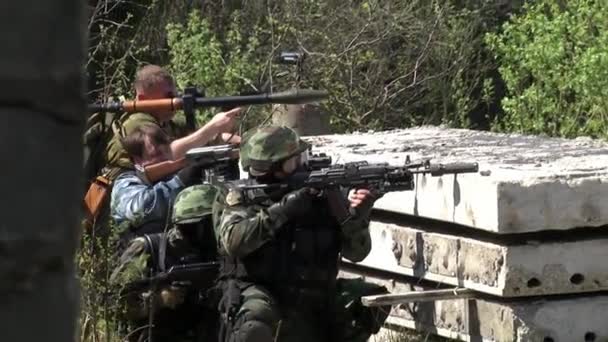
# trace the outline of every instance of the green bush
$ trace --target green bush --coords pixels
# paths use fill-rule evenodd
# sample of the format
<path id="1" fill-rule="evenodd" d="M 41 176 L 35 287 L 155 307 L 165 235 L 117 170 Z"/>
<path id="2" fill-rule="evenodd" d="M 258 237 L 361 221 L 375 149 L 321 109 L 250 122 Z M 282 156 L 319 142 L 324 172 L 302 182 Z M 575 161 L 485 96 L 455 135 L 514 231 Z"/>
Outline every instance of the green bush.
<path id="1" fill-rule="evenodd" d="M 569 137 L 587 135 L 595 137 L 606 136 L 608 122 L 605 118 L 608 106 L 608 3 L 603 1 L 581 0 L 557 1 L 542 0 L 527 4 L 522 15 L 516 16 L 504 26 L 502 32 L 488 35 L 487 40 L 500 63 L 500 72 L 507 86 L 508 93 L 502 102 L 506 115 L 493 126 L 495 130 L 508 131 Z"/>
<path id="2" fill-rule="evenodd" d="M 215 96 L 234 95 L 244 92 L 259 91 L 257 77 L 261 73 L 262 63 L 262 55 L 259 51 L 260 45 L 258 37 L 261 33 L 256 27 L 250 28 L 251 32 L 247 35 L 243 34 L 243 19 L 239 11 L 232 12 L 231 21 L 225 32 L 213 29 L 210 21 L 202 17 L 195 11 L 190 14 L 186 24 L 168 24 L 167 29 L 167 36 L 171 63 L 170 68 L 180 89 L 189 85 L 194 85 L 204 90 L 206 96 Z M 215 110 L 204 110 L 198 119 L 205 122 Z"/>
<path id="3" fill-rule="evenodd" d="M 208 95 L 220 95 L 260 88 L 262 84 L 272 85 L 267 90 L 277 91 L 295 86 L 328 90 L 330 98 L 321 104 L 330 116 L 333 131 L 342 132 L 363 129 L 389 129 L 421 124 L 447 124 L 460 127 L 481 126 L 479 118 L 471 121 L 471 113 L 485 110 L 494 99 L 491 82 L 486 81 L 487 76 L 495 67 L 485 48 L 483 39 L 485 30 L 495 27 L 497 6 L 487 1 L 470 1 L 465 5 L 442 1 L 417 1 L 405 2 L 400 0 L 378 1 L 313 1 L 301 2 L 282 0 L 262 9 L 259 4 L 240 2 L 229 11 L 223 10 L 222 15 L 229 19 L 208 18 L 192 13 L 186 24 L 168 25 L 168 40 L 172 68 L 181 87 L 188 82 L 204 86 Z M 296 84 L 294 77 L 280 77 L 281 72 L 293 76 L 293 69 L 271 63 L 274 55 L 287 50 L 300 50 L 308 54 L 301 80 Z"/>

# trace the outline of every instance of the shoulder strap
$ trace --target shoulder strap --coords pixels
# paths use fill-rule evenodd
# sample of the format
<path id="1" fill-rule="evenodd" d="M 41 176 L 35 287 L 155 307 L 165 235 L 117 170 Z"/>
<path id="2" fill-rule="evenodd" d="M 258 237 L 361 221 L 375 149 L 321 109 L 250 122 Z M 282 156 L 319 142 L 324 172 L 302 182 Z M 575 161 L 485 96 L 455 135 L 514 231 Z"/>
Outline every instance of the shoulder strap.
<path id="1" fill-rule="evenodd" d="M 157 256 L 159 240 L 158 238 L 158 234 L 144 234 L 143 237 L 145 241 L 146 245 L 146 248 L 150 254 L 152 262 L 152 267 L 155 272 L 158 270 L 158 260 Z"/>

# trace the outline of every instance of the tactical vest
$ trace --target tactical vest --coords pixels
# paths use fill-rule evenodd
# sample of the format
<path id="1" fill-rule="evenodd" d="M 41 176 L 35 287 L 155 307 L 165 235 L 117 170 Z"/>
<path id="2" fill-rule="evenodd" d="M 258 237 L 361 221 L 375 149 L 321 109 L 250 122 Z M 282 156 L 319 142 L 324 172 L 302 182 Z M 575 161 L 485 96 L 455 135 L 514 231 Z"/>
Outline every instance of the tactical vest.
<path id="1" fill-rule="evenodd" d="M 146 242 L 146 250 L 150 255 L 151 264 L 149 265 L 154 272 L 166 270 L 172 266 L 213 261 L 217 261 L 217 252 L 215 240 L 211 227 L 211 223 L 209 217 L 200 222 L 181 226 L 181 230 L 185 240 L 191 245 L 192 249 L 184 250 L 181 246 L 171 245 L 166 241 L 167 233 L 144 234 L 143 237 Z M 162 246 L 166 243 L 168 245 Z"/>
<path id="2" fill-rule="evenodd" d="M 279 301 L 289 305 L 295 301 L 301 301 L 302 295 L 308 295 L 312 298 L 324 299 L 329 294 L 334 293 L 341 247 L 341 230 L 338 223 L 331 213 L 325 197 L 314 201 L 311 214 L 297 221 L 288 222 L 275 237 L 273 241 L 267 243 L 256 251 L 241 259 L 223 256 L 221 275 L 226 278 L 235 278 L 244 282 L 262 285 L 278 296 Z M 275 203 L 272 199 L 248 206 L 249 213 L 253 215 Z M 251 180 L 245 180 L 239 182 L 251 182 Z"/>

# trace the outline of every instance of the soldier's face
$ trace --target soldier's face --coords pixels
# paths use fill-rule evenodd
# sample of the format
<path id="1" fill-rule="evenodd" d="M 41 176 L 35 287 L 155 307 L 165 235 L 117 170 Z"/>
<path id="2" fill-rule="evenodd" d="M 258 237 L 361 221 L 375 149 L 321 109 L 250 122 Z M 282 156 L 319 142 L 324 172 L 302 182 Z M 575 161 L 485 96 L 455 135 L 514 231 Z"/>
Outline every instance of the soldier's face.
<path id="1" fill-rule="evenodd" d="M 174 82 L 170 81 L 161 81 L 143 92 L 139 91 L 137 94 L 137 100 L 151 100 L 172 98 L 177 96 L 177 91 Z M 175 113 L 174 111 L 161 111 L 153 113 L 160 121 L 166 121 L 170 120 L 174 117 Z"/>
<path id="2" fill-rule="evenodd" d="M 285 177 L 289 176 L 290 175 L 300 168 L 301 165 L 303 165 L 303 160 L 300 154 L 287 159 L 284 163 L 283 161 L 282 169 L 282 173 L 281 171 L 278 176 Z"/>
<path id="3" fill-rule="evenodd" d="M 134 161 L 143 166 L 154 164 L 170 160 L 172 159 L 171 149 L 169 144 L 155 144 L 148 138 L 146 138 L 145 143 L 145 147 L 143 156 L 140 161 L 136 160 Z"/>

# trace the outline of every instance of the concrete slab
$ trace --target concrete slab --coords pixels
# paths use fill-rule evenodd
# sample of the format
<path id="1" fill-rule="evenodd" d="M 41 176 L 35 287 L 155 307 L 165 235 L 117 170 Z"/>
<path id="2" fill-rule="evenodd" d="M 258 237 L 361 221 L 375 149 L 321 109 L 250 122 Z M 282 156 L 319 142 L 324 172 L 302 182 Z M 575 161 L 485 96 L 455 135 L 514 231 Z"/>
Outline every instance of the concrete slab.
<path id="1" fill-rule="evenodd" d="M 391 223 L 372 221 L 370 225 L 370 231 L 372 238 L 372 249 L 369 255 L 359 264 L 400 274 L 468 288 L 478 291 L 499 296 L 508 297 L 591 292 L 608 290 L 608 238 L 565 242 L 556 242 L 540 244 L 504 245 L 444 234 L 432 233 Z"/>
<path id="2" fill-rule="evenodd" d="M 389 193 L 377 202 L 376 208 L 402 213 L 413 214 L 453 222 L 497 233 L 518 233 L 548 230 L 565 230 L 577 227 L 596 227 L 608 224 L 608 203 L 604 200 L 608 195 L 608 143 L 584 138 L 572 140 L 485 132 L 435 127 L 419 127 L 410 129 L 371 133 L 361 133 L 305 137 L 313 145 L 315 150 L 329 154 L 338 162 L 366 160 L 370 162 L 388 162 L 395 165 L 403 164 L 407 155 L 413 160 L 429 158 L 437 162 L 477 161 L 480 165 L 480 174 L 465 174 L 439 177 L 417 176 L 416 191 Z"/>
<path id="3" fill-rule="evenodd" d="M 596 297 L 529 301 L 506 301 L 502 302 L 485 299 L 463 300 L 450 300 L 393 306 L 386 327 L 394 331 L 404 328 L 413 329 L 463 341 L 529 342 L 533 341 L 550 342 L 595 341 L 608 341 L 608 326 L 605 322 L 605 313 L 608 309 L 608 296 L 594 296 Z M 421 291 L 426 289 L 420 286 L 378 277 L 364 277 L 366 280 L 385 285 L 393 293 L 413 291 Z M 358 275 L 342 271 L 341 276 L 348 277 L 358 277 Z M 369 341 L 381 341 L 377 335 Z"/>

